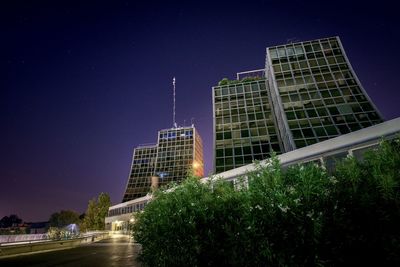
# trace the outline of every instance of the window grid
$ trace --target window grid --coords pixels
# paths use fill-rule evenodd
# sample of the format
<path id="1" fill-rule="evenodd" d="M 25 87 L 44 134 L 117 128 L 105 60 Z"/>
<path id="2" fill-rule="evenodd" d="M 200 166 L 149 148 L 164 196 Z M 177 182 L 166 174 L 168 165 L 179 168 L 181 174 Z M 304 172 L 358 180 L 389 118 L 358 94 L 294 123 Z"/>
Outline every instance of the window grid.
<path id="1" fill-rule="evenodd" d="M 377 113 L 364 95 L 347 62 L 336 38 L 318 40 L 269 48 L 276 81 L 289 127 L 292 132 L 295 144 L 298 148 L 318 142 L 376 124 L 382 121 Z"/>
<path id="2" fill-rule="evenodd" d="M 196 132 L 194 127 L 182 127 L 163 130 L 159 131 L 158 145 L 136 148 L 134 152 L 130 176 L 127 185 L 125 193 L 122 202 L 145 196 L 151 190 L 151 176 L 158 176 L 159 186 L 164 185 L 172 181 L 178 182 L 186 178 L 189 172 L 193 169 L 193 173 L 201 178 L 204 174 L 202 141 L 200 135 Z M 195 168 L 193 164 L 194 158 L 196 163 Z"/>
<path id="3" fill-rule="evenodd" d="M 216 138 L 215 143 L 216 150 L 215 155 L 215 169 L 217 173 L 242 166 L 251 163 L 255 160 L 261 160 L 270 157 L 273 150 L 274 151 L 281 154 L 281 148 L 279 144 L 275 123 L 268 97 L 266 86 L 266 79 L 256 81 L 252 82 L 238 83 L 234 85 L 220 86 L 213 87 L 215 98 L 214 98 Z"/>
<path id="4" fill-rule="evenodd" d="M 155 163 L 157 152 L 157 146 L 152 146 L 150 147 L 139 147 L 134 150 L 131 172 L 126 189 L 122 202 L 124 202 L 137 198 L 145 196 L 149 192 L 151 184 L 150 180 L 152 175 L 154 171 Z"/>

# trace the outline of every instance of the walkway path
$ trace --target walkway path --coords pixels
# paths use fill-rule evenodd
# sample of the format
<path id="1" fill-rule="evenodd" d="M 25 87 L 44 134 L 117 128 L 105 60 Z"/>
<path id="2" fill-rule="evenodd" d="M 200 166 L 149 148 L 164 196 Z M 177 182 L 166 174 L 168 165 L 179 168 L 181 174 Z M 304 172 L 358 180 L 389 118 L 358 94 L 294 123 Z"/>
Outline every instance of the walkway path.
<path id="1" fill-rule="evenodd" d="M 42 267 L 59 266 L 67 267 L 78 266 L 94 266 L 98 267 L 119 266 L 131 266 L 136 267 L 140 266 L 136 260 L 139 248 L 138 245 L 133 243 L 129 237 L 120 235 L 94 243 L 87 245 L 80 246 L 75 248 L 50 252 L 39 253 L 30 255 L 12 257 L 10 258 L 0 259 L 0 266 L 11 266 Z"/>

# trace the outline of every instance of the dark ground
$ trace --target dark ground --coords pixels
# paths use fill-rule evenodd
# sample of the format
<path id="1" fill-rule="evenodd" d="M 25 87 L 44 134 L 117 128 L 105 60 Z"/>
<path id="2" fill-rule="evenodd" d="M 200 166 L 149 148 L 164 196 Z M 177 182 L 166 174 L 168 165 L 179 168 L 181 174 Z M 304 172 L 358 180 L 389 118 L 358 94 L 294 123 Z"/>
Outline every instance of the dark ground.
<path id="1" fill-rule="evenodd" d="M 107 239 L 91 244 L 78 247 L 71 249 L 62 250 L 42 253 L 13 257 L 4 259 L 0 259 L 0 266 L 25 266 L 35 267 L 56 266 L 94 266 L 98 267 L 105 266 L 142 266 L 135 261 L 139 249 L 138 245 L 134 244 L 128 236 L 117 236 L 112 238 Z"/>

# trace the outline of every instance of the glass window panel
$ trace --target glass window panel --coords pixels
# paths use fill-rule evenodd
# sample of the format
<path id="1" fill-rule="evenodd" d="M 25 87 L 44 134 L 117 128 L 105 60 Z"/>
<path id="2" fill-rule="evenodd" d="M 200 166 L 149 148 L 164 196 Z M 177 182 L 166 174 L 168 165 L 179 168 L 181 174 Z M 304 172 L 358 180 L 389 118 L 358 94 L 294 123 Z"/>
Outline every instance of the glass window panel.
<path id="1" fill-rule="evenodd" d="M 243 147 L 243 154 L 245 155 L 247 155 L 251 154 L 251 147 L 250 146 L 247 146 Z"/>
<path id="2" fill-rule="evenodd" d="M 312 43 L 313 49 L 315 51 L 320 51 L 321 49 L 321 47 L 319 43 L 315 42 Z"/>
<path id="3" fill-rule="evenodd" d="M 312 48 L 311 44 L 307 43 L 308 44 L 304 44 L 305 51 L 308 52 L 312 52 Z"/>
<path id="4" fill-rule="evenodd" d="M 295 51 L 297 55 L 301 55 L 305 53 L 304 52 L 303 48 L 299 45 L 298 45 L 296 46 L 295 47 Z"/>
<path id="5" fill-rule="evenodd" d="M 341 134 L 345 134 L 350 132 L 349 127 L 348 129 L 347 125 L 343 124 L 339 125 L 337 125 L 338 128 Z"/>
<path id="6" fill-rule="evenodd" d="M 280 48 L 278 49 L 279 53 L 279 57 L 286 57 L 286 52 L 285 48 Z"/>
<path id="7" fill-rule="evenodd" d="M 273 68 L 275 72 L 281 72 L 282 70 L 281 66 L 278 64 L 276 65 L 274 65 Z"/>
<path id="8" fill-rule="evenodd" d="M 306 129 L 302 129 L 303 135 L 307 138 L 314 137 L 314 133 L 313 133 L 312 129 L 308 128 L 304 128 Z"/>
<path id="9" fill-rule="evenodd" d="M 306 146 L 306 142 L 303 140 L 295 140 L 295 144 L 297 148 L 305 147 Z"/>
<path id="10" fill-rule="evenodd" d="M 336 166 L 338 162 L 346 157 L 347 157 L 347 152 L 343 152 L 331 156 L 325 157 L 323 158 L 326 169 L 329 174 L 331 174 L 335 172 Z"/>
<path id="11" fill-rule="evenodd" d="M 335 127 L 333 126 L 326 126 L 325 129 L 328 135 L 333 135 L 333 136 L 338 134 L 338 133 Z"/>
<path id="12" fill-rule="evenodd" d="M 272 143 L 271 146 L 272 150 L 276 152 L 279 152 L 280 151 L 280 147 L 279 144 Z"/>
<path id="13" fill-rule="evenodd" d="M 270 55 L 271 55 L 271 59 L 275 59 L 278 58 L 278 54 L 276 49 L 269 49 Z"/>
<path id="14" fill-rule="evenodd" d="M 318 116 L 315 110 L 307 110 L 307 113 L 308 117 L 317 117 Z"/>
<path id="15" fill-rule="evenodd" d="M 315 127 L 314 130 L 317 136 L 326 136 L 326 133 L 323 127 Z"/>
<path id="16" fill-rule="evenodd" d="M 232 137 L 231 132 L 224 132 L 224 139 L 231 139 Z"/>
<path id="17" fill-rule="evenodd" d="M 287 51 L 288 56 L 292 56 L 296 53 L 295 52 L 294 48 L 290 47 L 289 48 L 288 46 Z"/>
<path id="18" fill-rule="evenodd" d="M 304 138 L 303 137 L 300 130 L 292 130 L 293 138 L 298 139 Z"/>
<path id="19" fill-rule="evenodd" d="M 243 165 L 244 162 L 243 157 L 235 157 L 235 166 L 238 166 Z"/>
<path id="20" fill-rule="evenodd" d="M 225 151 L 225 156 L 232 156 L 232 152 L 233 153 L 231 148 L 226 148 Z"/>

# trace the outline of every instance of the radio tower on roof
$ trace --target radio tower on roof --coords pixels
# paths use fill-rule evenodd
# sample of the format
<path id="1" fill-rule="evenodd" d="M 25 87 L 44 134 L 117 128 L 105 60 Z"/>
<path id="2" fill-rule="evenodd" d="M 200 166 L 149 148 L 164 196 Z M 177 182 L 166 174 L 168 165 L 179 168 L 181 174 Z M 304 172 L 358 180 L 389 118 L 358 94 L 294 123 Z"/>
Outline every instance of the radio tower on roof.
<path id="1" fill-rule="evenodd" d="M 175 98 L 176 94 L 175 85 L 175 77 L 173 77 L 173 127 L 177 128 L 176 120 L 175 117 L 176 116 L 175 112 L 176 102 Z"/>

